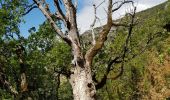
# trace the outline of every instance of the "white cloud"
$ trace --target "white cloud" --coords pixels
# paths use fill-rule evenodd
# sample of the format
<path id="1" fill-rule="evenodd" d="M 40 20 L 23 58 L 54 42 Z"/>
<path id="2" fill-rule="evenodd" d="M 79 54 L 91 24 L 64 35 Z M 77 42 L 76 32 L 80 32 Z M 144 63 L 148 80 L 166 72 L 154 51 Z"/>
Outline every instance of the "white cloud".
<path id="1" fill-rule="evenodd" d="M 84 0 L 82 1 L 84 5 L 84 6 L 79 12 L 77 15 L 77 20 L 78 28 L 80 29 L 80 33 L 82 33 L 89 29 L 90 28 L 90 24 L 91 24 L 94 18 L 94 13 L 93 4 L 99 5 L 103 0 Z M 145 10 L 146 9 L 152 7 L 168 0 L 132 0 L 134 1 L 136 6 L 137 6 L 137 11 Z M 97 15 L 100 19 L 100 23 L 99 21 L 97 21 L 96 26 L 98 26 L 102 25 L 106 23 L 106 11 L 104 10 L 107 10 L 107 0 L 104 1 L 106 2 L 102 3 L 102 5 L 98 8 L 97 9 Z M 126 12 L 130 11 L 131 6 L 128 4 L 125 5 L 120 9 L 113 14 L 113 18 L 116 19 L 122 17 Z M 112 2 L 117 1 L 119 0 L 115 0 Z"/>
<path id="2" fill-rule="evenodd" d="M 82 7 L 82 10 L 78 13 L 77 18 L 77 22 L 79 30 L 80 28 L 80 33 L 81 33 L 89 29 L 91 24 L 92 24 L 94 17 L 94 11 L 93 4 L 99 5 L 97 4 L 103 1 L 101 0 L 87 0 L 85 1 L 84 2 L 85 5 L 83 9 Z M 98 8 L 97 9 L 97 18 L 98 16 L 101 20 L 102 25 L 103 24 L 105 20 L 106 13 L 103 8 L 103 7 L 107 7 L 105 6 L 107 5 L 103 4 Z M 97 26 L 99 26 L 99 22 L 98 21 Z"/>
<path id="3" fill-rule="evenodd" d="M 78 28 L 79 28 L 81 32 L 83 32 L 88 29 L 89 29 L 90 24 L 92 21 L 94 17 L 93 8 L 92 6 L 87 6 L 83 8 L 79 14 L 78 12 L 77 19 Z"/>

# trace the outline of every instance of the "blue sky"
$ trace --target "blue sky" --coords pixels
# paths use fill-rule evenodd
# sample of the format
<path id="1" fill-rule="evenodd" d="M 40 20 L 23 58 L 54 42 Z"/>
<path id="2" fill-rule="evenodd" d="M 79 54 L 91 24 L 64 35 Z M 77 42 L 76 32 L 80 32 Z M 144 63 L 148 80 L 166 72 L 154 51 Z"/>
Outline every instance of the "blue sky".
<path id="1" fill-rule="evenodd" d="M 90 28 L 90 25 L 93 20 L 94 16 L 93 10 L 93 6 L 91 5 L 95 4 L 97 5 L 104 0 L 78 0 L 78 7 L 77 18 L 78 28 L 79 28 L 81 33 L 82 33 Z M 21 23 L 20 25 L 20 29 L 21 33 L 24 37 L 28 37 L 29 35 L 29 34 L 28 30 L 32 27 L 36 27 L 37 30 L 39 26 L 39 25 L 43 23 L 45 20 L 46 19 L 42 13 L 37 7 L 36 9 L 32 10 L 29 14 L 25 15 L 23 19 L 25 20 L 25 23 Z M 136 6 L 137 6 L 137 10 L 139 11 L 152 7 L 168 0 L 132 0 L 134 1 Z M 106 22 L 105 17 L 106 17 L 106 13 L 103 9 L 107 7 L 107 3 L 104 3 L 101 7 L 97 9 L 97 15 L 101 20 L 96 23 L 96 27 L 97 26 L 103 25 Z M 123 8 L 118 11 L 116 12 L 118 13 L 113 14 L 113 18 L 118 18 L 122 17 L 129 8 L 129 5 L 125 5 Z M 54 12 L 55 12 L 55 8 L 53 4 L 53 0 L 46 0 L 50 5 L 51 11 Z M 29 0 L 29 3 L 32 3 L 32 0 Z M 117 0 L 112 0 L 115 1 Z"/>

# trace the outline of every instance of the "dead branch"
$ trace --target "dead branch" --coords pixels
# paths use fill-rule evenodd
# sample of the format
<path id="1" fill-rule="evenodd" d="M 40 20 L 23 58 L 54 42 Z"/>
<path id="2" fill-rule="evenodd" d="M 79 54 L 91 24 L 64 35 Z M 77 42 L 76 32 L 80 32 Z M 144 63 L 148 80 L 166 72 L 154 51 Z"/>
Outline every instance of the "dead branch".
<path id="1" fill-rule="evenodd" d="M 121 66 L 121 70 L 120 73 L 115 77 L 111 79 L 116 79 L 122 75 L 123 73 L 125 61 L 126 54 L 128 50 L 128 45 L 131 38 L 133 26 L 135 18 L 136 12 L 136 7 L 134 7 L 133 15 L 132 13 L 131 16 L 131 22 L 129 26 L 128 36 L 127 36 L 124 46 L 122 58 Z"/>
<path id="2" fill-rule="evenodd" d="M 109 3 L 108 10 L 107 19 L 107 23 L 103 28 L 103 29 L 99 34 L 99 38 L 96 40 L 96 44 L 92 45 L 92 46 L 86 53 L 85 57 L 86 61 L 88 61 L 91 66 L 92 62 L 92 61 L 94 57 L 103 46 L 105 41 L 107 40 L 107 36 L 112 26 L 112 0 L 109 0 L 108 5 Z"/>
<path id="3" fill-rule="evenodd" d="M 41 2 L 37 0 L 33 0 L 37 5 L 39 8 L 43 13 L 47 19 L 53 27 L 56 32 L 58 36 L 64 40 L 70 45 L 70 41 L 67 36 L 64 35 L 64 34 L 56 24 L 52 18 L 49 14 L 48 12 L 43 6 L 42 2 Z"/>
<path id="4" fill-rule="evenodd" d="M 96 22 L 97 17 L 96 12 L 96 5 L 95 4 L 93 5 L 94 9 L 94 20 L 92 24 L 90 25 L 92 32 L 92 36 L 93 42 L 92 42 L 94 46 L 96 42 L 95 38 L 94 27 L 94 26 Z"/>
<path id="5" fill-rule="evenodd" d="M 55 15 L 57 18 L 58 19 L 62 20 L 64 23 L 66 27 L 67 25 L 67 21 L 65 16 L 59 4 L 59 1 L 58 0 L 54 0 L 54 3 L 57 11 Z"/>
<path id="6" fill-rule="evenodd" d="M 136 7 L 134 7 L 134 9 L 133 13 L 131 17 L 131 22 L 130 22 L 128 34 L 125 41 L 124 48 L 122 52 L 122 56 L 117 57 L 114 59 L 110 61 L 109 62 L 105 73 L 103 77 L 100 82 L 97 83 L 96 88 L 96 89 L 100 89 L 101 88 L 105 85 L 108 78 L 107 79 L 107 76 L 110 74 L 108 73 L 114 69 L 112 68 L 110 68 L 114 65 L 112 64 L 121 63 L 120 71 L 119 74 L 112 78 L 109 78 L 110 79 L 117 79 L 118 78 L 123 74 L 125 61 L 126 54 L 128 50 L 126 49 L 128 49 L 128 45 L 132 34 L 132 30 L 134 26 L 133 26 L 135 18 L 136 11 Z M 123 60 L 118 60 L 121 58 Z"/>
<path id="7" fill-rule="evenodd" d="M 69 22 L 69 25 L 66 27 L 70 30 L 72 28 L 73 28 L 77 27 L 76 18 L 76 9 L 71 0 L 63 0 L 66 12 L 66 20 L 70 21 Z"/>
<path id="8" fill-rule="evenodd" d="M 22 14 L 24 17 L 26 15 L 34 9 L 39 7 L 35 6 L 35 3 L 32 4 L 27 6 L 26 7 L 24 11 L 26 10 L 27 11 Z"/>
<path id="9" fill-rule="evenodd" d="M 103 0 L 100 4 L 96 6 L 96 9 L 102 5 L 105 1 L 106 0 Z"/>
<path id="10" fill-rule="evenodd" d="M 97 8 L 101 6 L 105 1 L 106 0 L 103 0 L 97 7 L 94 3 L 93 5 L 94 9 L 94 19 L 91 25 L 90 26 L 92 33 L 92 40 L 93 38 L 92 43 L 94 46 L 96 43 L 95 35 L 94 31 L 94 27 L 97 19 L 98 19 L 100 23 L 100 19 L 97 17 L 97 13 L 95 12 L 97 12 Z"/>
<path id="11" fill-rule="evenodd" d="M 96 89 L 100 89 L 101 88 L 106 84 L 107 78 L 108 75 L 111 70 L 114 70 L 110 68 L 113 68 L 113 64 L 116 63 L 119 58 L 120 57 L 116 57 L 116 58 L 113 59 L 115 60 L 109 60 L 107 67 L 107 68 L 103 77 L 100 82 L 94 77 L 96 76 L 94 73 L 93 80 L 97 80 L 94 82 L 98 83 L 96 85 Z"/>
<path id="12" fill-rule="evenodd" d="M 132 3 L 133 6 L 133 1 L 129 0 L 125 0 L 123 1 L 119 1 L 114 3 L 113 5 L 120 3 L 117 7 L 112 10 L 112 12 L 114 12 L 121 8 L 124 4 L 131 3 Z"/>
<path id="13" fill-rule="evenodd" d="M 113 9 L 113 7 L 112 0 L 109 0 L 108 5 L 109 3 L 108 7 L 107 16 L 107 23 L 108 24 L 104 25 L 103 30 L 99 33 L 99 37 L 96 41 L 96 44 L 95 45 L 91 45 L 93 46 L 86 52 L 85 59 L 91 63 L 89 64 L 91 64 L 94 57 L 103 46 L 105 41 L 107 40 L 107 36 L 113 24 L 114 25 L 115 25 L 112 20 L 112 13 L 116 11 L 125 4 L 128 3 L 132 3 L 133 6 L 133 1 L 129 1 L 129 0 L 127 1 L 125 0 L 121 2 L 121 3 L 117 8 Z"/>

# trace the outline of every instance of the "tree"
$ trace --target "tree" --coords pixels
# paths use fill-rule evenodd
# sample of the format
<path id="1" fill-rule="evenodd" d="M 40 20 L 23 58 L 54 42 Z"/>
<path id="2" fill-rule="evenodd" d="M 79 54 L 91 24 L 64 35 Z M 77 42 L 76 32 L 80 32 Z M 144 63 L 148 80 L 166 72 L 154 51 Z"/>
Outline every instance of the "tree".
<path id="1" fill-rule="evenodd" d="M 162 53 L 163 49 L 160 42 L 168 37 L 167 31 L 169 31 L 169 16 L 167 16 L 169 6 L 165 7 L 166 9 L 162 10 L 164 4 L 155 9 L 152 9 L 135 14 L 136 7 L 133 6 L 133 2 L 124 0 L 113 3 L 112 0 L 108 0 L 108 10 L 105 10 L 107 14 L 107 24 L 98 28 L 93 28 L 98 18 L 96 14 L 98 8 L 103 2 L 98 5 L 94 5 L 94 10 L 95 18 L 91 25 L 91 31 L 86 31 L 90 33 L 79 36 L 76 22 L 77 0 L 68 1 L 70 0 L 54 0 L 54 4 L 56 4 L 57 11 L 54 15 L 50 12 L 49 5 L 43 0 L 34 0 L 34 3 L 30 5 L 26 5 L 25 2 L 6 0 L 0 0 L 0 24 L 2 27 L 0 30 L 0 53 L 0 98 L 2 99 L 15 98 L 11 95 L 15 95 L 17 99 L 61 99 L 68 100 L 72 99 L 71 85 L 75 99 L 91 100 L 96 99 L 128 99 L 135 99 L 142 98 L 143 94 L 147 94 L 147 84 L 145 88 L 141 90 L 140 82 L 145 81 L 159 88 L 159 84 L 155 85 L 152 72 L 151 78 L 146 78 L 147 76 L 145 71 L 148 63 L 148 55 L 142 53 L 149 47 L 154 38 L 158 37 L 154 45 L 155 45 L 158 52 L 160 63 L 163 64 L 164 55 Z M 20 18 L 38 6 L 46 16 L 49 22 L 44 21 L 37 32 L 33 26 L 29 31 L 30 35 L 27 40 L 21 36 L 17 25 L 21 22 Z M 118 10 L 124 3 L 131 3 L 134 8 L 132 12 L 128 13 L 122 18 L 118 20 L 112 20 L 112 13 Z M 66 30 L 61 29 L 61 23 L 64 25 Z M 137 19 L 134 17 L 137 15 L 139 21 L 137 26 Z M 136 59 L 135 58 L 141 54 L 143 55 Z M 56 32 L 60 38 L 56 37 Z M 156 42 L 160 43 L 158 46 Z M 50 27 L 50 23 L 53 28 Z M 70 81 L 71 87 L 68 81 Z"/>
<path id="2" fill-rule="evenodd" d="M 15 96 L 16 96 L 21 92 L 27 91 L 27 87 L 25 71 L 26 71 L 25 68 L 26 67 L 25 62 L 25 51 L 24 44 L 22 44 L 24 40 L 25 39 L 21 36 L 19 28 L 19 24 L 23 21 L 22 20 L 21 18 L 29 12 L 31 11 L 33 4 L 31 5 L 27 5 L 27 0 L 0 0 L 0 27 L 1 25 L 0 34 L 0 44 L 1 42 L 0 49 L 0 56 L 1 62 L 0 69 L 0 78 L 1 88 L 3 88 Z M 18 67 L 19 65 L 20 67 L 20 77 L 17 76 L 15 71 L 12 72 L 13 75 L 11 75 L 10 71 Z M 14 83 L 19 84 L 15 86 L 17 89 L 14 88 Z"/>
<path id="3" fill-rule="evenodd" d="M 6 70 L 9 69 L 10 64 L 9 59 L 13 57 L 14 49 L 14 48 L 17 43 L 15 40 L 16 37 L 20 36 L 19 33 L 19 29 L 18 27 L 21 20 L 20 18 L 22 13 L 24 13 L 23 11 L 23 7 L 20 5 L 25 3 L 25 1 L 15 1 L 5 0 L 1 0 L 0 3 L 0 27 L 1 25 L 0 34 L 0 43 L 1 43 L 0 47 L 1 67 L 0 65 L 1 72 L 0 70 L 1 75 L 0 76 L 1 82 L 1 86 L 3 89 L 3 85 L 5 89 L 11 93 L 11 94 L 16 95 L 18 94 L 18 92 L 12 85 L 12 83 L 10 83 L 8 78 L 6 74 Z M 17 8 L 19 9 L 16 9 Z"/>
<path id="4" fill-rule="evenodd" d="M 93 45 L 87 50 L 85 54 L 83 52 L 82 48 L 82 44 L 80 41 L 79 31 L 78 31 L 76 19 L 77 4 L 77 0 L 74 0 L 75 4 L 70 0 L 61 0 L 63 1 L 58 0 L 54 0 L 54 2 L 57 12 L 54 14 L 51 13 L 48 5 L 45 0 L 33 0 L 37 5 L 38 7 L 42 12 L 55 30 L 58 36 L 62 39 L 71 47 L 72 51 L 73 60 L 70 62 L 72 62 L 72 66 L 67 76 L 69 80 L 73 90 L 73 95 L 75 100 L 94 100 L 96 95 L 96 89 L 94 82 L 92 78 L 92 63 L 94 58 L 102 48 L 103 47 L 106 40 L 107 40 L 107 36 L 113 26 L 119 26 L 122 24 L 115 23 L 113 22 L 112 17 L 112 13 L 116 11 L 126 3 L 134 3 L 131 1 L 126 0 L 122 1 L 113 3 L 113 1 L 112 0 L 108 0 L 107 19 L 107 23 L 103 27 L 102 32 L 101 30 L 98 34 L 98 38 L 97 39 L 93 38 L 94 40 Z M 133 25 L 134 27 L 134 17 L 135 13 L 132 13 L 132 18 L 131 22 L 129 26 L 129 31 L 126 40 L 126 42 L 123 48 L 123 51 L 120 58 L 118 57 L 111 61 L 109 65 L 106 73 L 101 81 L 97 86 L 96 84 L 97 87 L 101 87 L 101 85 L 105 84 L 106 78 L 110 70 L 110 66 L 111 66 L 113 62 L 115 62 L 121 58 L 122 66 L 124 65 L 125 59 L 124 60 L 127 51 L 127 47 L 131 36 Z M 57 19 L 63 22 L 67 32 L 68 33 L 64 33 L 56 24 L 55 19 Z M 66 12 L 65 13 L 60 4 L 63 4 Z M 113 9 L 113 5 L 115 5 L 118 4 L 118 6 L 114 8 Z M 96 7 L 94 6 L 94 7 L 96 11 Z M 94 24 L 96 19 L 95 17 Z M 92 26 L 93 28 L 93 23 Z M 120 74 L 121 75 L 122 71 Z"/>

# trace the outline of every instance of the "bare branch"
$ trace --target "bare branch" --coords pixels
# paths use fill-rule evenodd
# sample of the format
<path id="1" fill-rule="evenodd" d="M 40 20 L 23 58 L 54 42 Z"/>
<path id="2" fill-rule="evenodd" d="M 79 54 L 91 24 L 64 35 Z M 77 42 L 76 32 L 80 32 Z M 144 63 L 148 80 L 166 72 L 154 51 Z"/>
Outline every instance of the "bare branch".
<path id="1" fill-rule="evenodd" d="M 128 62 L 132 60 L 133 59 L 134 59 L 146 51 L 146 50 L 149 46 L 151 42 L 155 37 L 152 37 L 148 39 L 145 46 L 143 48 L 139 53 L 133 54 L 131 58 L 126 59 L 125 62 Z M 116 63 L 114 64 L 122 63 L 122 60 L 118 60 L 120 59 L 120 56 L 117 60 L 113 59 L 112 61 L 111 59 L 111 64 L 113 64 Z M 156 32 L 156 34 L 157 34 L 157 33 Z"/>
<path id="2" fill-rule="evenodd" d="M 109 0 L 108 4 L 109 4 L 108 8 L 107 17 L 107 23 L 103 28 L 103 30 L 99 33 L 99 37 L 96 41 L 96 44 L 91 47 L 87 52 L 85 56 L 85 59 L 91 64 L 94 57 L 103 46 L 105 41 L 107 40 L 107 36 L 113 24 L 112 19 L 112 14 L 113 12 L 118 10 L 120 7 L 126 3 L 132 3 L 133 5 L 133 1 L 126 1 L 124 0 L 117 8 L 113 9 L 112 9 L 113 7 L 112 0 Z"/>
<path id="3" fill-rule="evenodd" d="M 42 3 L 37 0 L 33 0 L 37 5 L 42 12 L 48 20 L 56 32 L 58 36 L 64 40 L 70 45 L 70 41 L 64 34 L 56 24 L 49 14 L 47 10 L 46 12 L 46 10 L 43 6 Z"/>
<path id="4" fill-rule="evenodd" d="M 124 4 L 128 3 L 132 3 L 133 6 L 133 1 L 129 0 L 126 1 L 126 0 L 122 1 L 119 1 L 122 3 L 120 4 L 115 8 L 111 11 L 114 12 L 121 8 Z M 118 4 L 120 2 L 116 2 L 112 5 Z"/>
<path id="5" fill-rule="evenodd" d="M 134 7 L 134 10 L 132 15 L 131 16 L 131 23 L 130 23 L 128 35 L 125 42 L 123 53 L 122 58 L 121 69 L 120 73 L 115 77 L 111 79 L 116 79 L 122 75 L 123 74 L 125 61 L 126 54 L 128 50 L 126 49 L 128 49 L 128 45 L 132 34 L 133 25 L 135 17 L 136 11 L 136 7 Z"/>
<path id="6" fill-rule="evenodd" d="M 94 5 L 94 20 L 92 24 L 90 25 L 92 32 L 92 36 L 93 42 L 92 42 L 94 46 L 96 43 L 94 30 L 94 26 L 96 22 L 97 17 L 96 14 L 96 7 L 94 3 L 93 7 Z"/>
<path id="7" fill-rule="evenodd" d="M 129 30 L 128 35 L 126 38 L 125 45 L 124 43 L 123 55 L 119 57 L 117 57 L 114 59 L 108 62 L 110 63 L 108 65 L 106 71 L 103 77 L 100 82 L 96 85 L 96 89 L 102 88 L 106 83 L 107 79 L 108 79 L 107 76 L 108 76 L 110 71 L 114 69 L 112 68 L 111 70 L 112 65 L 117 63 L 121 63 L 120 71 L 118 75 L 112 78 L 108 78 L 111 79 L 116 79 L 120 77 L 123 73 L 124 69 L 124 65 L 126 61 L 125 60 L 126 55 L 129 42 L 131 37 L 133 26 L 134 21 L 135 17 L 136 8 L 135 6 L 134 11 L 131 17 L 131 22 L 129 26 Z M 118 61 L 118 59 L 122 58 L 121 59 L 123 60 Z"/>
<path id="8" fill-rule="evenodd" d="M 103 46 L 105 41 L 107 40 L 107 36 L 112 26 L 112 0 L 109 0 L 108 5 L 109 3 L 108 10 L 107 19 L 107 23 L 103 28 L 103 30 L 99 33 L 99 37 L 96 41 L 96 44 L 91 47 L 86 53 L 85 57 L 86 61 L 88 61 L 91 66 L 92 62 L 92 61 L 94 57 Z"/>
<path id="9" fill-rule="evenodd" d="M 129 26 L 129 30 L 128 35 L 126 39 L 125 45 L 124 49 L 125 48 L 126 50 L 131 37 L 133 26 L 135 18 L 136 11 L 136 7 L 135 6 L 133 14 L 131 16 L 131 22 Z"/>
<path id="10" fill-rule="evenodd" d="M 93 77 L 93 80 L 96 80 L 96 83 L 98 83 L 96 84 L 96 89 L 99 89 L 102 88 L 106 84 L 106 81 L 107 81 L 107 77 L 110 71 L 113 70 L 112 66 L 113 67 L 113 64 L 117 62 L 117 59 L 119 59 L 119 57 L 116 57 L 114 60 L 111 60 L 111 61 L 109 60 L 109 62 L 107 66 L 107 68 L 105 73 L 102 79 L 101 79 L 101 81 L 99 82 L 95 79 L 95 73 Z M 112 68 L 112 69 L 111 68 Z"/>
<path id="11" fill-rule="evenodd" d="M 93 27 L 94 27 L 94 26 L 96 22 L 97 17 L 96 12 L 96 5 L 94 3 L 93 8 L 94 6 L 94 18 L 93 23 L 89 26 Z"/>
<path id="12" fill-rule="evenodd" d="M 22 14 L 23 16 L 27 14 L 33 10 L 34 9 L 39 7 L 35 6 L 35 3 L 34 3 L 30 5 L 25 8 L 25 11 L 27 8 L 27 11 Z"/>
<path id="13" fill-rule="evenodd" d="M 91 27 L 92 33 L 92 37 L 93 41 L 92 44 L 95 45 L 96 43 L 95 36 L 94 29 L 95 28 Z"/>
<path id="14" fill-rule="evenodd" d="M 54 0 L 54 2 L 57 12 L 56 11 L 57 17 L 58 18 L 62 20 L 62 21 L 66 21 L 65 15 L 64 14 L 62 10 L 61 9 L 60 5 L 59 4 L 59 0 Z"/>
<path id="15" fill-rule="evenodd" d="M 92 37 L 93 41 L 92 44 L 95 45 L 96 43 L 95 35 L 94 31 L 94 27 L 97 19 L 98 19 L 100 23 L 100 19 L 97 17 L 97 13 L 96 12 L 98 7 L 99 7 L 106 1 L 104 0 L 97 6 L 94 4 L 93 3 L 94 11 L 94 19 L 91 25 L 90 25 L 92 32 Z"/>
<path id="16" fill-rule="evenodd" d="M 106 1 L 104 0 L 100 3 L 100 4 L 96 6 L 96 9 L 100 6 Z"/>
<path id="17" fill-rule="evenodd" d="M 67 27 L 70 31 L 70 28 L 75 28 L 77 26 L 76 19 L 76 9 L 73 4 L 71 0 L 63 0 L 66 12 L 66 20 L 70 21 L 69 22 L 68 24 L 70 25 L 67 25 Z"/>
<path id="18" fill-rule="evenodd" d="M 58 19 L 63 21 L 65 26 L 66 26 L 66 27 L 68 31 L 68 27 L 70 27 L 70 22 L 69 22 L 67 18 L 66 20 L 66 17 L 64 13 L 63 12 L 63 11 L 60 6 L 59 3 L 63 3 L 59 0 L 54 0 L 54 3 L 57 11 L 55 15 L 57 18 Z"/>

